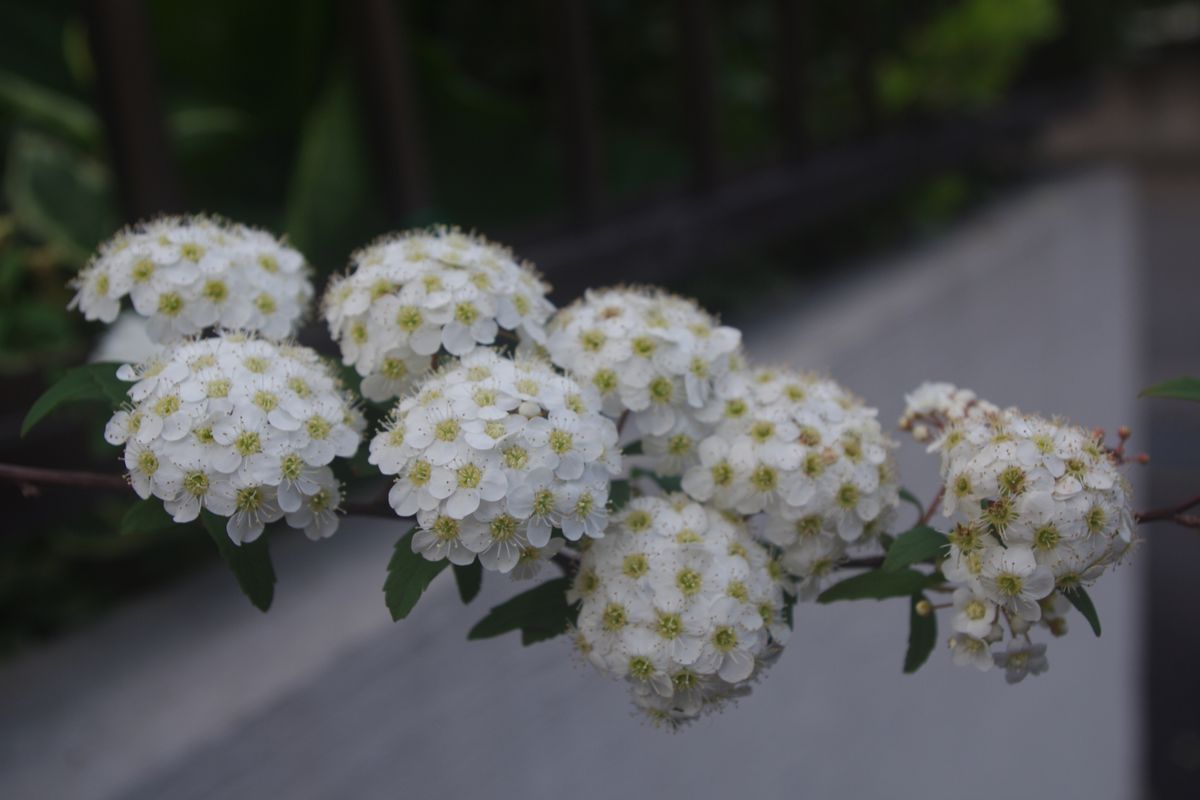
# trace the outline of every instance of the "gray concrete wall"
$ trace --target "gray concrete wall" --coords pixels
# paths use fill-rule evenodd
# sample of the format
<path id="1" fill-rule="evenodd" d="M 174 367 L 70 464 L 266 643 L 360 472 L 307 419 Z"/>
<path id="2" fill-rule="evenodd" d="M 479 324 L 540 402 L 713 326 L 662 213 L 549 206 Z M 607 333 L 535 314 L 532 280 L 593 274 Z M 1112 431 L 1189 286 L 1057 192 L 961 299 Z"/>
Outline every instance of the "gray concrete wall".
<path id="1" fill-rule="evenodd" d="M 918 674 L 901 675 L 908 612 L 905 601 L 798 608 L 796 635 L 781 660 L 749 700 L 680 734 L 667 735 L 632 719 L 623 688 L 574 661 L 564 641 L 522 649 L 514 636 L 478 643 L 464 641 L 467 628 L 513 588 L 492 578 L 473 607 L 462 608 L 449 579 L 438 580 L 409 622 L 392 625 L 379 592 L 396 526 L 357 520 L 327 543 L 289 541 L 276 548 L 280 582 L 275 609 L 264 617 L 248 607 L 225 574 L 214 570 L 118 612 L 102 624 L 0 668 L 0 795 L 7 798 L 394 797 L 633 797 L 976 798 L 1047 797 L 1129 798 L 1138 792 L 1138 561 L 1103 580 L 1093 593 L 1106 633 L 1097 641 L 1076 617 L 1070 637 L 1050 643 L 1050 672 L 1010 688 L 998 674 L 953 667 L 941 648 Z M 1119 172 L 1101 171 L 1035 188 L 981 216 L 934 245 L 866 268 L 834 286 L 799 287 L 745 332 L 756 358 L 825 370 L 880 407 L 887 425 L 899 415 L 903 392 L 924 377 L 957 381 L 996 401 L 1108 427 L 1134 423 L 1132 400 L 1139 383 L 1135 211 L 1131 186 Z M 927 497 L 935 486 L 936 464 L 910 443 L 900 453 L 905 482 Z"/>

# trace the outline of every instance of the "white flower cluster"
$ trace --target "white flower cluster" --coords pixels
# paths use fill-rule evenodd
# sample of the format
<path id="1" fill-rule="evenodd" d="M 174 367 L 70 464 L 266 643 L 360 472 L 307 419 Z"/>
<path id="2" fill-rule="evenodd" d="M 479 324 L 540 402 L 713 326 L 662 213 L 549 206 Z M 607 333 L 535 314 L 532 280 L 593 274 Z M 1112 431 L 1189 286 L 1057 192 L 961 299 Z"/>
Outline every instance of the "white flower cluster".
<path id="1" fill-rule="evenodd" d="M 513 333 L 526 350 L 545 341 L 544 324 L 555 309 L 546 296 L 549 289 L 529 266 L 517 262 L 509 250 L 477 236 L 441 227 L 386 238 L 354 254 L 349 274 L 333 278 L 323 300 L 323 314 L 346 362 L 363 375 L 362 392 L 368 399 L 382 401 L 403 395 L 431 368 L 431 358 L 442 350 L 461 357 L 481 345 L 493 344 L 501 328 Z"/>
<path id="2" fill-rule="evenodd" d="M 582 601 L 577 624 L 576 646 L 599 670 L 630 681 L 635 704 L 657 721 L 678 725 L 719 707 L 725 700 L 745 693 L 751 679 L 776 658 L 790 630 L 783 620 L 783 589 L 774 578 L 769 553 L 751 538 L 741 521 L 705 507 L 678 493 L 669 497 L 642 497 L 633 500 L 622 510 L 605 538 L 590 543 L 582 557 L 569 599 Z"/>
<path id="3" fill-rule="evenodd" d="M 266 524 L 282 518 L 314 539 L 328 536 L 337 530 L 341 488 L 329 465 L 335 457 L 351 457 L 358 448 L 363 421 L 329 365 L 309 348 L 277 344 L 238 333 L 173 344 L 154 360 L 138 367 L 122 366 L 117 377 L 134 383 L 128 391 L 133 407 L 116 413 L 106 427 L 105 438 L 114 445 L 125 444 L 124 459 L 133 488 L 141 498 L 159 497 L 176 522 L 192 521 L 203 509 L 228 518 L 227 533 L 237 545 L 258 538 Z"/>
<path id="4" fill-rule="evenodd" d="M 601 393 L 605 412 L 615 417 L 630 411 L 633 433 L 639 433 L 646 453 L 655 457 L 655 471 L 663 475 L 676 475 L 696 459 L 696 447 L 704 432 L 694 416 L 710 399 L 715 383 L 740 362 L 740 331 L 719 324 L 693 302 L 656 289 L 615 288 L 588 291 L 583 299 L 559 312 L 550 323 L 548 347 L 552 361 Z"/>
<path id="5" fill-rule="evenodd" d="M 712 425 L 713 433 L 699 445 L 699 462 L 683 475 L 682 487 L 695 499 L 744 515 L 755 515 L 751 524 L 762 538 L 784 551 L 782 565 L 798 580 L 797 593 L 806 599 L 817 594 L 824 579 L 852 545 L 863 544 L 882 531 L 899 502 L 897 477 L 890 451 L 894 446 L 876 419 L 877 413 L 833 381 L 789 370 L 758 369 L 735 372 L 721 381 L 708 405 L 699 414 L 700 420 Z"/>
<path id="6" fill-rule="evenodd" d="M 1057 636 L 1066 632 L 1064 614 L 1069 604 L 1060 593 L 1090 584 L 1110 565 L 1118 562 L 1131 547 L 1133 523 L 1128 485 L 1099 437 L 1079 427 L 1010 409 L 967 414 L 940 432 L 933 447 L 940 451 L 944 489 L 943 514 L 955 521 L 948 555 L 940 569 L 956 585 L 953 647 L 955 662 L 985 669 L 1004 665 L 1010 683 L 1046 669 L 1045 646 L 1031 644 L 1029 630 L 1039 622 Z M 993 654 L 990 647 L 1006 638 L 1010 636 L 1007 652 Z"/>
<path id="7" fill-rule="evenodd" d="M 973 391 L 944 382 L 925 382 L 905 396 L 906 408 L 899 422 L 901 429 L 909 432 L 917 442 L 932 443 L 931 451 L 941 443 L 937 439 L 949 425 L 961 422 L 969 418 L 980 419 L 999 410 L 996 406 L 977 397 Z"/>
<path id="8" fill-rule="evenodd" d="M 446 559 L 462 566 L 478 558 L 485 569 L 508 573 L 521 562 L 540 562 L 561 547 L 561 540 L 551 541 L 552 529 L 559 528 L 568 540 L 602 536 L 608 523 L 608 500 L 611 480 L 622 468 L 615 425 L 600 413 L 597 395 L 554 371 L 549 363 L 535 358 L 511 359 L 481 347 L 425 379 L 414 394 L 397 403 L 389 422 L 371 441 L 370 459 L 384 474 L 397 476 L 388 500 L 399 516 L 416 515 L 419 528 L 412 540 L 413 550 L 430 560 Z"/>
<path id="9" fill-rule="evenodd" d="M 77 292 L 69 307 L 78 307 L 88 319 L 112 323 L 120 312 L 122 298 L 128 295 L 136 312 L 147 320 L 148 335 L 157 343 L 169 343 L 214 327 L 252 331 L 276 340 L 295 334 L 314 293 L 302 255 L 267 233 L 237 224 L 228 224 L 204 217 L 166 217 L 123 231 L 102 246 L 99 252 L 72 283 Z"/>

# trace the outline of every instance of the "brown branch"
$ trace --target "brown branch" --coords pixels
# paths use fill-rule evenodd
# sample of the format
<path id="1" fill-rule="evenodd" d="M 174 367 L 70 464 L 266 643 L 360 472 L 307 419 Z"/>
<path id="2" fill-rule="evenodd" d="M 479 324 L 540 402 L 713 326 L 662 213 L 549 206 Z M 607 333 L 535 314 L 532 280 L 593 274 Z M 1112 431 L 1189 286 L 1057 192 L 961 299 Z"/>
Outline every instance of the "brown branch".
<path id="1" fill-rule="evenodd" d="M 918 521 L 917 526 L 925 525 L 931 520 L 937 509 L 943 497 L 946 487 L 942 485 Z"/>
<path id="2" fill-rule="evenodd" d="M 1175 506 L 1135 513 L 1134 518 L 1137 523 L 1142 524 L 1159 521 L 1171 521 L 1185 527 L 1200 528 L 1200 517 L 1184 513 L 1200 504 L 1200 495 L 1197 495 Z"/>
<path id="3" fill-rule="evenodd" d="M 41 468 L 10 464 L 0 463 L 0 480 L 16 484 L 25 497 L 36 497 L 39 493 L 39 486 L 68 486 L 77 488 L 113 491 L 127 491 L 131 488 L 125 476 L 118 474 Z"/>

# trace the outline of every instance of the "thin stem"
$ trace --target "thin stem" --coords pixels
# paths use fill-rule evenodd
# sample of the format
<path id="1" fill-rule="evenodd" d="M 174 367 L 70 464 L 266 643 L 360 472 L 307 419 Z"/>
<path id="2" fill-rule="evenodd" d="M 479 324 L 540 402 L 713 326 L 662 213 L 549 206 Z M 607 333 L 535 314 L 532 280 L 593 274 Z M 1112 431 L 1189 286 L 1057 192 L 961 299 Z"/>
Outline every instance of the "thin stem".
<path id="1" fill-rule="evenodd" d="M 1135 513 L 1134 518 L 1137 523 L 1142 524 L 1159 521 L 1171 521 L 1186 527 L 1200 528 L 1200 517 L 1184 513 L 1200 504 L 1200 495 L 1197 495 L 1175 506 Z"/>
<path id="2" fill-rule="evenodd" d="M 39 493 L 39 486 L 69 486 L 79 488 L 113 491 L 127 491 L 131 488 L 125 477 L 119 474 L 42 468 L 0 463 L 0 480 L 16 483 L 25 497 L 36 497 Z"/>
<path id="3" fill-rule="evenodd" d="M 917 525 L 925 525 L 931 520 L 943 497 L 945 490 L 945 485 L 941 486 L 921 517 L 918 521 Z"/>

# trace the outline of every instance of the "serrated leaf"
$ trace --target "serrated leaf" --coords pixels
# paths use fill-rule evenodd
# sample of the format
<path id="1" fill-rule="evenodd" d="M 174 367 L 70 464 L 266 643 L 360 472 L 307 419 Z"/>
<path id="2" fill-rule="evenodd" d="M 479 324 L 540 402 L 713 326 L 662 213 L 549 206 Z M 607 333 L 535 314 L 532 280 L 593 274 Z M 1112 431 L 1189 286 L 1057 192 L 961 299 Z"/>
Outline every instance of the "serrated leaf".
<path id="1" fill-rule="evenodd" d="M 65 405 L 86 402 L 106 402 L 111 409 L 120 406 L 126 399 L 127 384 L 116 377 L 118 363 L 102 362 L 79 366 L 69 369 L 64 376 L 41 395 L 30 408 L 21 426 L 20 434 L 23 438 L 35 425 L 52 412 Z"/>
<path id="2" fill-rule="evenodd" d="M 930 527 L 921 525 L 913 528 L 898 535 L 887 551 L 882 569 L 889 572 L 932 559 L 944 553 L 950 542 L 946 536 Z"/>
<path id="3" fill-rule="evenodd" d="M 453 570 L 459 595 L 464 604 L 469 604 L 479 593 L 482 581 L 482 566 L 479 561 L 474 561 L 468 565 L 454 565 Z"/>
<path id="4" fill-rule="evenodd" d="M 416 529 L 405 534 L 396 544 L 387 568 L 388 572 L 384 586 L 385 600 L 394 621 L 398 621 L 408 616 L 434 578 L 450 564 L 447 560 L 429 561 L 419 554 L 412 551 L 411 542 Z"/>
<path id="5" fill-rule="evenodd" d="M 609 501 L 612 512 L 618 512 L 627 505 L 631 497 L 631 488 L 629 480 L 616 480 L 611 483 L 609 495 Z"/>
<path id="6" fill-rule="evenodd" d="M 272 603 L 276 577 L 269 553 L 266 532 L 253 542 L 237 545 L 229 538 L 226 527 L 227 519 L 202 510 L 201 519 L 206 530 L 217 547 L 220 554 L 230 568 L 242 591 L 258 609 L 265 613 Z"/>
<path id="7" fill-rule="evenodd" d="M 912 492 L 902 487 L 899 491 L 899 498 L 903 501 L 909 503 L 915 507 L 919 515 L 924 513 L 924 508 L 922 502 Z"/>
<path id="8" fill-rule="evenodd" d="M 936 613 L 931 610 L 929 614 L 923 616 L 917 613 L 917 604 L 926 598 L 920 593 L 911 596 L 910 615 L 910 627 L 908 641 L 903 670 L 906 674 L 914 672 L 926 662 L 936 643 L 937 633 Z"/>
<path id="9" fill-rule="evenodd" d="M 120 523 L 119 532 L 121 536 L 155 532 L 166 529 L 176 524 L 171 517 L 165 510 L 160 499 L 150 498 L 134 503 L 124 514 Z"/>
<path id="10" fill-rule="evenodd" d="M 564 577 L 551 580 L 522 593 L 495 607 L 468 632 L 468 639 L 474 640 L 494 637 L 520 629 L 523 644 L 530 644 L 552 638 L 564 632 L 574 620 L 577 613 L 577 606 L 567 602 L 566 593 L 570 586 L 570 579 Z"/>
<path id="11" fill-rule="evenodd" d="M 1061 590 L 1065 598 L 1077 609 L 1090 625 L 1096 637 L 1101 637 L 1101 626 L 1096 609 L 1089 595 L 1083 587 L 1078 587 L 1070 590 Z"/>
<path id="12" fill-rule="evenodd" d="M 837 583 L 819 595 L 816 601 L 824 603 L 846 600 L 873 599 L 879 600 L 894 597 L 909 596 L 944 582 L 944 578 L 939 573 L 925 574 L 909 568 L 895 571 L 874 570 L 857 575 Z"/>
<path id="13" fill-rule="evenodd" d="M 1147 388 L 1139 392 L 1139 397 L 1163 397 L 1181 399 L 1200 403 L 1200 378 L 1186 377 L 1180 377 L 1165 381 Z"/>

